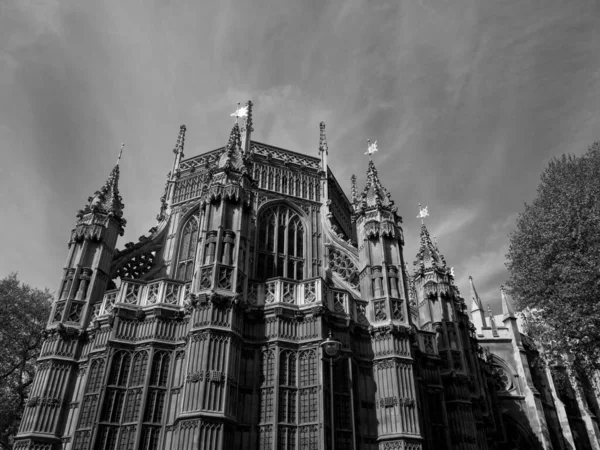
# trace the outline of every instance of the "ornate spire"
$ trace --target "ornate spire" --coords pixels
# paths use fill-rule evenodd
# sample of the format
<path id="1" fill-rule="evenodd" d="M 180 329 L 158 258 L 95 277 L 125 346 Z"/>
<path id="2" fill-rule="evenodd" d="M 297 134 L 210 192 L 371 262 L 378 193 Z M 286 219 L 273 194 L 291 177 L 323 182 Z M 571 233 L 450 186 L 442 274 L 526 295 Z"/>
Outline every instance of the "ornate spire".
<path id="1" fill-rule="evenodd" d="M 504 286 L 501 286 L 500 290 L 501 292 L 502 307 L 504 318 L 505 319 L 512 319 L 516 318 L 515 316 L 513 307 L 511 303 L 506 294 Z"/>
<path id="2" fill-rule="evenodd" d="M 173 153 L 175 154 L 169 180 L 174 181 L 179 175 L 179 165 L 181 160 L 184 156 L 183 152 L 185 139 L 186 127 L 185 125 L 181 125 L 175 147 L 174 146 Z M 171 187 L 170 195 L 174 191 L 174 187 Z M 168 198 L 171 199 L 169 194 Z"/>
<path id="3" fill-rule="evenodd" d="M 388 193 L 379 180 L 377 170 L 372 160 L 369 160 L 369 164 L 367 172 L 367 181 L 358 206 L 359 212 L 369 209 L 386 209 L 395 212 L 396 208 L 390 194 Z"/>
<path id="4" fill-rule="evenodd" d="M 326 126 L 324 121 L 320 122 L 320 133 L 319 148 L 319 152 L 324 152 L 328 154 L 328 147 L 325 129 Z"/>
<path id="5" fill-rule="evenodd" d="M 121 161 L 122 154 L 124 147 L 124 143 L 122 143 L 121 146 L 118 157 L 116 164 L 117 165 L 119 165 L 120 159 Z"/>
<path id="6" fill-rule="evenodd" d="M 112 170 L 107 180 L 100 190 L 96 191 L 93 196 L 88 198 L 88 204 L 83 209 L 78 212 L 77 216 L 80 220 L 85 214 L 92 213 L 99 213 L 106 214 L 118 222 L 123 229 L 127 221 L 123 218 L 123 212 L 124 206 L 118 188 L 118 184 L 120 173 L 119 164 L 117 163 Z"/>
<path id="7" fill-rule="evenodd" d="M 252 112 L 253 102 L 249 100 L 246 104 L 247 112 L 245 127 L 244 131 L 248 133 L 254 132 L 253 125 Z"/>
<path id="8" fill-rule="evenodd" d="M 238 105 L 238 109 L 234 115 L 236 115 L 236 124 L 237 122 L 237 118 L 241 117 L 245 118 L 245 125 L 239 130 L 242 134 L 241 139 L 241 150 L 245 155 L 249 155 L 251 151 L 251 135 L 254 130 L 253 128 L 252 113 L 253 102 L 249 100 L 244 108 L 239 108 L 239 102 Z"/>
<path id="9" fill-rule="evenodd" d="M 237 122 L 232 128 L 229 139 L 226 149 L 227 155 L 231 157 L 236 150 L 241 150 L 241 131 Z"/>
<path id="10" fill-rule="evenodd" d="M 356 205 L 357 203 L 357 197 L 356 180 L 356 176 L 353 174 L 351 177 L 351 193 L 352 205 Z"/>
<path id="11" fill-rule="evenodd" d="M 436 244 L 435 246 L 424 223 L 422 224 L 420 238 L 420 247 L 413 265 L 417 267 L 417 272 L 423 272 L 430 269 L 448 271 L 445 259 L 438 249 Z"/>
<path id="12" fill-rule="evenodd" d="M 218 166 L 220 169 L 231 170 L 236 170 L 246 174 L 249 174 L 247 154 L 242 150 L 241 131 L 239 126 L 236 122 L 232 128 L 227 145 L 219 160 Z"/>

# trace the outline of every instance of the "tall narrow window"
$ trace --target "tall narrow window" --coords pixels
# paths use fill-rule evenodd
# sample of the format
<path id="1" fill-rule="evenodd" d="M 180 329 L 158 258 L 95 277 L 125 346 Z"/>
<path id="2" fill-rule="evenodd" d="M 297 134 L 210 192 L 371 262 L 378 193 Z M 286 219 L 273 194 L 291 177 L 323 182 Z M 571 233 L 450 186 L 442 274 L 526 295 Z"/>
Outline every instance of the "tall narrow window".
<path id="1" fill-rule="evenodd" d="M 161 424 L 165 400 L 168 377 L 170 361 L 170 356 L 168 352 L 164 351 L 159 351 L 155 353 L 153 360 L 147 399 L 146 404 L 146 408 L 144 420 L 145 422 Z"/>
<path id="2" fill-rule="evenodd" d="M 257 278 L 264 279 L 278 276 L 300 280 L 304 278 L 305 253 L 305 231 L 303 223 L 298 214 L 284 205 L 279 205 L 267 209 L 260 217 L 258 229 L 258 257 Z"/>
<path id="3" fill-rule="evenodd" d="M 279 389 L 279 422 L 294 423 L 296 422 L 297 399 L 296 378 L 296 353 L 290 350 L 283 350 L 280 354 Z M 283 446 L 284 449 L 289 447 Z"/>
<path id="4" fill-rule="evenodd" d="M 314 349 L 310 349 L 300 352 L 299 357 L 299 408 L 298 419 L 300 424 L 314 422 L 318 420 L 318 390 L 316 386 L 318 382 L 317 371 L 317 364 L 316 353 Z"/>
<path id="5" fill-rule="evenodd" d="M 193 275 L 195 255 L 198 242 L 198 227 L 199 229 L 198 219 L 195 215 L 188 219 L 181 232 L 179 248 L 177 272 L 177 279 L 184 281 L 190 281 Z"/>
<path id="6" fill-rule="evenodd" d="M 78 429 L 92 427 L 94 422 L 100 389 L 101 389 L 105 363 L 103 359 L 94 359 L 91 364 L 85 394 L 83 398 L 81 413 L 80 415 Z"/>
<path id="7" fill-rule="evenodd" d="M 131 364 L 131 356 L 130 352 L 120 351 L 113 356 L 103 408 L 100 420 L 107 423 L 118 424 L 121 422 L 121 417 L 123 410 L 125 395 Z M 113 441 L 112 428 L 105 426 L 106 438 L 100 448 L 111 448 L 108 443 Z"/>

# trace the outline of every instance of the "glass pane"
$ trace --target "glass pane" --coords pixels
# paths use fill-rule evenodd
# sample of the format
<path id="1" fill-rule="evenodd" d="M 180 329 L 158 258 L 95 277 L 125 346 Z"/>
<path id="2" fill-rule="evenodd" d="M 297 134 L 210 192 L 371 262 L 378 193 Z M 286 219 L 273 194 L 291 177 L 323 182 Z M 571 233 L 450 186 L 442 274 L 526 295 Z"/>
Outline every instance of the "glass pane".
<path id="1" fill-rule="evenodd" d="M 295 236 L 296 220 L 291 220 L 288 229 L 288 255 L 293 256 L 295 256 L 294 246 L 295 242 Z"/>
<path id="2" fill-rule="evenodd" d="M 275 276 L 275 271 L 274 256 L 272 255 L 266 255 L 267 260 L 266 269 L 266 278 L 270 278 Z"/>
<path id="3" fill-rule="evenodd" d="M 266 237 L 267 244 L 266 246 L 266 250 L 269 251 L 273 252 L 274 251 L 274 247 L 275 225 L 275 219 L 274 215 L 270 218 L 269 222 Z"/>
<path id="4" fill-rule="evenodd" d="M 186 227 L 184 231 L 183 237 L 180 249 L 179 258 L 184 260 L 187 256 L 188 249 L 190 244 L 191 234 L 189 227 Z"/>
<path id="5" fill-rule="evenodd" d="M 260 221 L 259 234 L 258 248 L 262 250 L 266 248 L 267 225 L 267 222 L 266 218 Z"/>
<path id="6" fill-rule="evenodd" d="M 297 261 L 296 264 L 296 274 L 295 279 L 298 280 L 302 280 L 304 276 L 304 267 L 303 269 L 304 264 L 303 261 Z"/>
<path id="7" fill-rule="evenodd" d="M 303 229 L 302 225 L 299 223 L 297 224 L 296 237 L 296 251 L 295 256 L 300 257 L 304 257 L 303 250 L 303 235 L 304 237 Z"/>
<path id="8" fill-rule="evenodd" d="M 191 240 L 188 253 L 188 258 L 192 259 L 195 255 L 197 245 L 198 235 L 196 227 L 194 227 L 194 228 L 191 235 Z"/>
<path id="9" fill-rule="evenodd" d="M 285 251 L 285 225 L 281 224 L 280 224 L 278 228 L 278 253 L 284 253 Z"/>
<path id="10" fill-rule="evenodd" d="M 263 254 L 259 254 L 258 257 L 257 278 L 262 280 L 266 278 L 265 265 L 265 255 Z"/>

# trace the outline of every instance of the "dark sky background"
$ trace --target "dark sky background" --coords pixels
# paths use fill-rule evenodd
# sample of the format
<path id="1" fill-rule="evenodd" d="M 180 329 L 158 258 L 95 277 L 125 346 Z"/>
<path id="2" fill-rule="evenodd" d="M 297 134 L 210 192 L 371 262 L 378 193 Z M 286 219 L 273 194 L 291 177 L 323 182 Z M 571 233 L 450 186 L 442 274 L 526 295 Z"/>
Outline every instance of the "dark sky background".
<path id="1" fill-rule="evenodd" d="M 524 203 L 533 200 L 540 175 L 550 158 L 566 152 L 582 153 L 599 137 L 600 71 L 600 3 L 596 0 L 506 0 L 286 1 L 278 0 L 201 2 L 188 0 L 146 0 L 87 2 L 64 0 L 5 0 L 0 3 L 0 205 L 3 211 L 0 232 L 0 278 L 14 270 L 25 283 L 56 290 L 66 257 L 69 234 L 86 199 L 103 184 L 115 162 L 121 142 L 125 142 L 120 185 L 128 225 L 119 247 L 143 234 L 154 224 L 180 124 L 188 125 L 185 152 L 190 157 L 226 144 L 236 103 L 254 100 L 254 140 L 317 156 L 320 120 L 326 121 L 331 167 L 347 193 L 354 172 L 362 190 L 368 159 L 364 154 L 366 139 L 377 140 L 380 151 L 373 156 L 382 181 L 390 191 L 403 217 L 406 239 L 405 256 L 411 268 L 419 238 L 418 202 L 429 207 L 428 226 L 450 266 L 454 266 L 460 291 L 468 297 L 468 275 L 472 275 L 483 301 L 499 312 L 499 287 L 509 277 L 504 265 L 509 234 Z"/>

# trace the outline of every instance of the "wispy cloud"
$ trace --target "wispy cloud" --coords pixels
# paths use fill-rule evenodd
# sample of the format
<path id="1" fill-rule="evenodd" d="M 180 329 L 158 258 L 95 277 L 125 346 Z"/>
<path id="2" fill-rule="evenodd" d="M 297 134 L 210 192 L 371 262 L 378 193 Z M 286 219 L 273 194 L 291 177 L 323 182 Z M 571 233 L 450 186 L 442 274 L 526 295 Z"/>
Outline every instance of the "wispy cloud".
<path id="1" fill-rule="evenodd" d="M 442 239 L 448 236 L 453 236 L 458 232 L 464 232 L 464 227 L 468 226 L 477 216 L 477 211 L 475 208 L 469 209 L 458 207 L 456 209 L 452 209 L 448 215 L 443 217 L 441 221 L 436 221 L 434 226 L 430 231 L 432 235 Z"/>
<path id="2" fill-rule="evenodd" d="M 431 208 L 427 222 L 450 266 L 454 266 L 463 292 L 468 274 L 474 276 L 480 293 L 497 307 L 498 287 L 508 276 L 504 268 L 507 238 L 517 213 L 533 198 L 540 173 L 550 157 L 569 151 L 583 152 L 598 137 L 600 92 L 600 32 L 595 1 L 577 0 L 567 3 L 445 1 L 441 0 L 362 2 L 260 0 L 246 3 L 143 0 L 117 3 L 46 0 L 6 0 L 0 6 L 0 143 L 2 148 L 1 207 L 10 220 L 0 224 L 0 245 L 5 256 L 0 261 L 0 275 L 17 269 L 28 283 L 53 287 L 58 283 L 76 210 L 106 180 L 121 142 L 126 141 L 121 184 L 128 224 L 123 242 L 134 240 L 153 225 L 180 123 L 188 126 L 185 155 L 190 156 L 225 145 L 232 123 L 229 115 L 238 101 L 255 101 L 255 139 L 316 156 L 319 121 L 326 121 L 330 152 L 329 161 L 342 186 L 348 189 L 352 172 L 363 185 L 368 158 L 364 156 L 366 139 L 378 140 L 381 150 L 374 158 L 382 182 L 391 193 L 405 222 L 405 259 L 411 262 L 418 248 L 420 221 L 416 219 L 418 202 Z"/>

